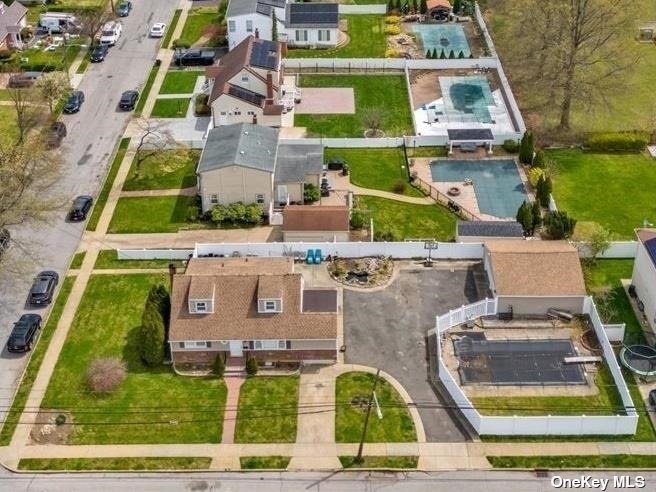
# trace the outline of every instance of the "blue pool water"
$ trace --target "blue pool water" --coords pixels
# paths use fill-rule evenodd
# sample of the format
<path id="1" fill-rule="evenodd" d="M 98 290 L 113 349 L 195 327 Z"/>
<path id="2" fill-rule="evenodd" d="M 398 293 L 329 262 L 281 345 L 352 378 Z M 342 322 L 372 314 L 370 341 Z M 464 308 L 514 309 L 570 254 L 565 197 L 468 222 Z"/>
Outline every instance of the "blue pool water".
<path id="1" fill-rule="evenodd" d="M 454 77 L 440 77 L 439 80 L 444 102 L 445 111 L 450 121 L 474 121 L 487 124 L 494 123 L 488 107 L 496 105 L 493 97 L 488 79 L 484 76 L 458 76 Z"/>
<path id="2" fill-rule="evenodd" d="M 411 28 L 417 35 L 423 47 L 424 52 L 435 49 L 439 58 L 442 50 L 448 58 L 452 49 L 457 58 L 462 50 L 465 57 L 469 57 L 471 53 L 469 45 L 462 25 L 456 24 L 416 24 Z"/>
<path id="3" fill-rule="evenodd" d="M 515 162 L 510 159 L 461 160 L 448 159 L 432 161 L 430 167 L 433 182 L 463 182 L 467 178 L 472 180 L 479 208 L 482 213 L 502 218 L 515 218 L 518 208 L 527 197 Z"/>

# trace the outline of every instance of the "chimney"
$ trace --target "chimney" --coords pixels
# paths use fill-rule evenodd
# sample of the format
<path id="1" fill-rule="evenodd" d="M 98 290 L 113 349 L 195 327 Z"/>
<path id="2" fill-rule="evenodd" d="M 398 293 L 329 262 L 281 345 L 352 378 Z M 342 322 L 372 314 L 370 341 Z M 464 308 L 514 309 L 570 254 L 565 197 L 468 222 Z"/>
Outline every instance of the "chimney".
<path id="1" fill-rule="evenodd" d="M 266 85 L 266 89 L 267 91 L 266 96 L 267 100 L 271 100 L 272 101 L 274 96 L 273 93 L 273 76 L 271 72 L 267 73 Z"/>
<path id="2" fill-rule="evenodd" d="M 253 125 L 257 125 L 258 123 L 257 116 L 258 115 L 254 114 L 252 119 L 252 123 Z"/>
<path id="3" fill-rule="evenodd" d="M 259 39 L 259 30 L 260 29 L 256 28 L 254 34 L 255 39 Z"/>

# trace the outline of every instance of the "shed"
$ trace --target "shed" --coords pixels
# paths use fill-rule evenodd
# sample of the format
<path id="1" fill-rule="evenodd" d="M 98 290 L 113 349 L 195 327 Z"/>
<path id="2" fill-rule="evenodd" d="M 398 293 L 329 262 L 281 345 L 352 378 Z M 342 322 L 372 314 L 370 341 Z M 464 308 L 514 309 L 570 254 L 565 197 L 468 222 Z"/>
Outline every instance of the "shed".
<path id="1" fill-rule="evenodd" d="M 283 211 L 283 237 L 285 242 L 349 242 L 349 223 L 350 215 L 348 206 L 333 206 L 299 205 L 299 206 L 286 206 Z"/>

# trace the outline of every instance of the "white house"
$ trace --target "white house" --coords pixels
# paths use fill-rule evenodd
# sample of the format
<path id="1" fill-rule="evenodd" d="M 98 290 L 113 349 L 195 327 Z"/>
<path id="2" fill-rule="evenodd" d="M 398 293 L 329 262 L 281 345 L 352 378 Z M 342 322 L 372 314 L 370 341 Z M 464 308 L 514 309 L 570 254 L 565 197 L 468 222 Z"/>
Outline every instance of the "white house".
<path id="1" fill-rule="evenodd" d="M 228 30 L 227 36 L 229 49 L 233 49 L 250 35 L 256 36 L 268 40 L 272 40 L 272 29 L 275 16 L 277 26 L 278 40 L 286 42 L 291 46 L 316 47 L 332 47 L 336 45 L 338 38 L 339 15 L 337 3 L 299 3 L 283 0 L 230 0 L 226 15 Z"/>
<path id="2" fill-rule="evenodd" d="M 27 24 L 27 8 L 18 2 L 14 2 L 8 6 L 4 3 L 0 1 L 0 49 L 19 49 L 23 47 L 23 42 L 21 36 L 21 31 Z"/>
<path id="3" fill-rule="evenodd" d="M 656 229 L 638 229 L 636 233 L 638 240 L 638 244 L 632 277 L 632 281 L 639 304 L 642 308 L 643 313 L 652 331 L 656 331 Z"/>

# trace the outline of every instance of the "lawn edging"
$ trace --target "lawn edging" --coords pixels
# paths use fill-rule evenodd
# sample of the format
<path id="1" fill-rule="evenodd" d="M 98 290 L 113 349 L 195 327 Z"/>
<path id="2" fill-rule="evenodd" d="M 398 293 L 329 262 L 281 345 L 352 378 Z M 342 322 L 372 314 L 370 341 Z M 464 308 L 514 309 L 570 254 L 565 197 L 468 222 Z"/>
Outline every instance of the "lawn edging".
<path id="1" fill-rule="evenodd" d="M 211 457 L 122 457 L 120 458 L 34 458 L 21 459 L 15 471 L 19 473 L 80 473 L 101 471 L 106 472 L 120 472 L 154 470 L 166 472 L 193 470 L 209 470 L 212 459 Z M 69 468 L 65 465 L 74 465 Z"/>
<path id="2" fill-rule="evenodd" d="M 561 470 L 600 469 L 614 470 L 619 469 L 656 469 L 656 455 L 624 454 L 611 454 L 607 455 L 565 455 L 543 456 L 486 456 L 486 458 L 495 469 L 508 469 L 531 470 L 538 468 Z M 559 466 L 565 464 L 569 466 Z"/>

